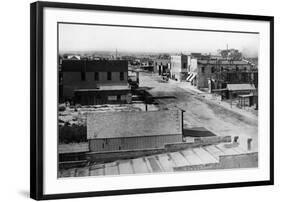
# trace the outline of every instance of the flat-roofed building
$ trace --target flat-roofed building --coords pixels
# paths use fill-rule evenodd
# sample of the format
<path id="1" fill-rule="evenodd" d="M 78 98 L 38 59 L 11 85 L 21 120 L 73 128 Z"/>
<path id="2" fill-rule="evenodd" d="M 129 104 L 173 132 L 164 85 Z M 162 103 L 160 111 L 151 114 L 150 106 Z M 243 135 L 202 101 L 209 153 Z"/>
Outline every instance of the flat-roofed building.
<path id="1" fill-rule="evenodd" d="M 154 73 L 158 73 L 158 75 L 162 75 L 164 73 L 169 73 L 170 69 L 170 59 L 168 58 L 158 58 L 154 60 Z"/>
<path id="2" fill-rule="evenodd" d="M 83 102 L 80 104 L 103 104 L 112 102 L 111 96 L 126 96 L 130 94 L 130 89 L 128 86 L 128 62 L 124 60 L 63 60 L 61 66 L 61 81 L 60 96 L 63 98 L 59 100 L 74 100 L 79 103 L 79 102 Z M 118 101 L 117 97 L 114 97 L 114 101 Z M 115 93 L 111 95 L 110 91 Z"/>
<path id="3" fill-rule="evenodd" d="M 178 142 L 182 142 L 182 110 L 164 110 L 162 111 L 129 112 L 99 112 L 87 114 L 87 138 L 89 141 L 89 145 L 90 151 L 95 152 L 126 150 L 148 149 L 159 148 L 163 148 L 165 144 Z"/>
<path id="4" fill-rule="evenodd" d="M 232 84 L 239 83 L 258 83 L 256 78 L 257 72 L 252 64 L 247 61 L 243 60 L 229 60 L 223 59 L 225 60 L 210 59 L 206 60 L 198 59 L 191 59 L 191 67 L 190 65 L 191 74 L 195 76 L 186 79 L 198 88 L 209 88 L 210 90 L 215 89 L 225 88 L 228 83 Z M 210 85 L 214 85 L 211 88 Z"/>
<path id="5" fill-rule="evenodd" d="M 186 79 L 188 75 L 188 66 L 187 64 L 188 60 L 187 55 L 181 54 L 179 55 L 175 55 L 171 56 L 171 61 L 170 74 L 171 78 L 178 81 L 182 81 Z"/>

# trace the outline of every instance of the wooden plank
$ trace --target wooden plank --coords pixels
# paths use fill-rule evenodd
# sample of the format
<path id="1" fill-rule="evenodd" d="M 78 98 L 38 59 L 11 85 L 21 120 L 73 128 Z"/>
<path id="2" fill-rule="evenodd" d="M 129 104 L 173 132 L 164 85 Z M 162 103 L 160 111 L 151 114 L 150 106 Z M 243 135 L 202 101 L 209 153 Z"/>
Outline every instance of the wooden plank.
<path id="1" fill-rule="evenodd" d="M 150 164 L 149 165 L 149 161 L 145 158 L 143 158 L 144 160 L 144 162 L 149 172 L 153 172 L 153 170 Z"/>
<path id="2" fill-rule="evenodd" d="M 100 168 L 96 169 L 90 170 L 90 176 L 100 176 L 104 175 L 104 168 Z"/>
<path id="3" fill-rule="evenodd" d="M 130 161 L 121 161 L 123 162 L 119 162 L 119 173 L 122 174 L 133 174 L 133 169 Z"/>
<path id="4" fill-rule="evenodd" d="M 192 165 L 199 165 L 203 163 L 201 159 L 190 149 L 185 150 L 181 151 L 181 152 L 184 156 L 190 163 Z"/>
<path id="5" fill-rule="evenodd" d="M 149 161 L 147 162 L 149 162 L 153 172 L 162 172 L 162 170 L 160 166 L 157 162 L 156 158 L 154 157 L 150 157 L 146 159 Z"/>
<path id="6" fill-rule="evenodd" d="M 237 147 L 232 148 L 240 154 L 248 153 L 248 151 L 247 151 L 239 145 L 238 147 Z"/>
<path id="7" fill-rule="evenodd" d="M 76 172 L 76 169 L 66 169 L 68 170 L 63 170 L 59 171 L 59 176 L 60 178 L 69 177 L 74 177 Z"/>
<path id="8" fill-rule="evenodd" d="M 162 155 L 158 155 L 158 158 L 162 168 L 165 169 L 163 170 L 167 172 L 171 172 L 173 171 L 173 167 L 177 166 L 175 164 L 170 157 L 166 154 L 160 154 Z"/>
<path id="9" fill-rule="evenodd" d="M 72 169 L 70 169 L 70 177 L 75 177 L 76 173 L 76 168 Z"/>
<path id="10" fill-rule="evenodd" d="M 67 170 L 61 170 L 59 171 L 58 172 L 58 178 L 61 178 L 65 176 L 68 177 L 67 172 L 68 174 Z"/>
<path id="11" fill-rule="evenodd" d="M 210 153 L 201 148 L 193 148 L 193 150 L 198 156 L 201 160 L 202 160 L 203 164 L 213 163 L 217 163 L 219 161 L 213 157 Z"/>
<path id="12" fill-rule="evenodd" d="M 136 158 L 138 159 L 134 159 L 132 160 L 133 168 L 135 173 L 149 173 L 149 169 L 148 171 L 146 164 L 143 159 L 144 158 Z"/>
<path id="13" fill-rule="evenodd" d="M 78 168 L 76 172 L 76 176 L 79 177 L 89 176 L 89 167 L 84 167 L 86 168 Z"/>
<path id="14" fill-rule="evenodd" d="M 238 152 L 231 148 L 227 148 L 223 146 L 225 145 L 219 144 L 215 146 L 220 149 L 222 151 L 227 155 L 231 155 L 238 154 Z"/>
<path id="15" fill-rule="evenodd" d="M 174 152 L 170 153 L 170 154 L 176 165 L 177 166 L 186 166 L 191 164 L 183 157 L 183 155 L 178 152 Z"/>
<path id="16" fill-rule="evenodd" d="M 111 164 L 105 164 L 105 175 L 119 175 L 118 166 L 115 164 L 109 163 Z"/>
<path id="17" fill-rule="evenodd" d="M 217 148 L 213 145 L 209 146 L 204 147 L 204 149 L 210 153 L 218 160 L 219 160 L 219 156 L 224 155 L 224 151 L 223 153 L 220 149 Z"/>

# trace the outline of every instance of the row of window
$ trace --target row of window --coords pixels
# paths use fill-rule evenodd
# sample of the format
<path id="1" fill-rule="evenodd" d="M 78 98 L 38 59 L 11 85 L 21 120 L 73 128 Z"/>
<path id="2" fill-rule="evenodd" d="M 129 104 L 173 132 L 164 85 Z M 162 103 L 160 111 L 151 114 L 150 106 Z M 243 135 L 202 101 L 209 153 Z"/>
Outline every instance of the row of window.
<path id="1" fill-rule="evenodd" d="M 94 72 L 94 79 L 95 81 L 99 81 L 100 79 L 99 72 Z M 83 70 L 81 73 L 81 80 L 84 81 L 86 80 L 86 74 Z M 112 72 L 107 72 L 107 80 L 112 80 Z M 120 72 L 119 77 L 119 78 L 122 82 L 124 79 L 124 72 Z"/>
<path id="2" fill-rule="evenodd" d="M 211 67 L 211 73 L 215 73 L 215 67 Z M 201 72 L 204 73 L 205 73 L 205 67 L 201 67 Z M 239 67 L 236 67 L 236 71 L 239 71 L 240 70 Z M 247 67 L 244 67 L 244 71 L 247 71 Z M 220 70 L 223 71 L 224 71 L 224 69 L 222 66 Z M 227 68 L 226 70 L 228 70 Z"/>
<path id="3" fill-rule="evenodd" d="M 122 100 L 122 101 L 126 100 L 127 96 L 128 95 L 111 95 L 113 96 L 108 96 L 107 99 L 109 101 L 118 101 Z"/>

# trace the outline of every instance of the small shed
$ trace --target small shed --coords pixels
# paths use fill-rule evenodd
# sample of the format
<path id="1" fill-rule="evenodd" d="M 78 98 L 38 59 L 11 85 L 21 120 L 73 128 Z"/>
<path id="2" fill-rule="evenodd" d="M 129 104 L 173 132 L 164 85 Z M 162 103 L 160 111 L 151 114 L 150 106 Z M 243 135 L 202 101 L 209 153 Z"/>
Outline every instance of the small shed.
<path id="1" fill-rule="evenodd" d="M 239 101 L 239 106 L 242 108 L 249 107 L 247 106 L 252 106 L 254 103 L 254 97 L 253 93 L 249 93 L 251 94 L 242 95 L 238 95 Z"/>
<path id="2" fill-rule="evenodd" d="M 231 98 L 236 98 L 240 95 L 245 95 L 253 93 L 257 90 L 256 89 L 254 85 L 255 84 L 227 84 L 227 87 L 226 88 L 228 92 L 227 98 L 233 99 Z"/>
<path id="3" fill-rule="evenodd" d="M 89 141 L 89 145 L 90 151 L 95 152 L 113 151 L 122 150 L 150 149 L 159 148 L 163 148 L 165 144 L 178 142 L 182 142 L 182 110 L 163 110 L 161 111 L 126 112 L 96 112 L 87 114 L 87 138 Z"/>

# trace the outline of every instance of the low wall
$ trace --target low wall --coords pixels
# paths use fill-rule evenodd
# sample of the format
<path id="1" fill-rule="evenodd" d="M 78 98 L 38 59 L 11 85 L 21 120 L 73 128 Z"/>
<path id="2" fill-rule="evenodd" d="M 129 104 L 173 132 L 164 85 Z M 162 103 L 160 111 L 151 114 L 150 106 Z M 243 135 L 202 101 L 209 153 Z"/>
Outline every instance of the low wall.
<path id="1" fill-rule="evenodd" d="M 86 167 L 84 166 L 88 165 L 88 161 L 86 160 L 82 160 L 80 161 L 73 161 L 59 162 L 59 169 L 67 169 L 81 167 Z"/>
<path id="2" fill-rule="evenodd" d="M 165 145 L 165 149 L 168 151 L 176 151 L 191 148 L 205 146 L 215 144 L 230 142 L 232 141 L 231 136 L 216 136 L 214 137 L 208 137 L 196 138 L 194 142 L 188 143 L 179 143 L 167 144 Z"/>
<path id="3" fill-rule="evenodd" d="M 109 162 L 121 159 L 128 159 L 141 157 L 146 156 L 163 153 L 163 152 L 167 151 L 163 148 L 159 148 L 161 149 L 152 149 L 134 150 L 127 150 L 119 151 L 101 152 L 89 152 L 85 154 L 85 157 L 88 161 L 93 162 L 98 162 L 100 163 Z"/>
<path id="4" fill-rule="evenodd" d="M 74 161 L 87 160 L 91 162 L 96 162 L 100 163 L 113 161 L 121 159 L 125 159 L 136 158 L 144 156 L 154 155 L 162 153 L 171 152 L 182 150 L 190 148 L 205 146 L 213 144 L 216 144 L 224 142 L 231 142 L 231 136 L 217 136 L 213 137 L 205 137 L 197 139 L 196 139 L 194 143 L 190 143 L 182 142 L 167 144 L 162 148 L 141 149 L 135 150 L 123 150 L 99 152 L 84 152 L 76 153 L 60 154 L 59 157 L 59 162 L 66 161 Z"/>
<path id="5" fill-rule="evenodd" d="M 219 158 L 220 163 L 220 167 L 221 169 L 236 168 L 251 168 L 258 167 L 258 152 L 254 152 L 252 153 L 248 153 L 236 155 L 226 155 L 220 156 L 220 160 Z"/>
<path id="6" fill-rule="evenodd" d="M 258 152 L 252 152 L 254 153 L 249 153 L 233 155 L 223 155 L 219 157 L 219 163 L 215 163 L 196 165 L 177 167 L 174 168 L 175 171 L 190 171 L 201 170 L 220 169 L 224 169 L 243 168 L 257 168 L 258 166 Z"/>

